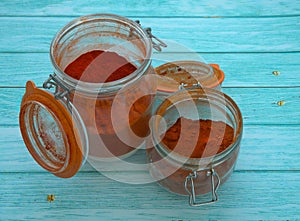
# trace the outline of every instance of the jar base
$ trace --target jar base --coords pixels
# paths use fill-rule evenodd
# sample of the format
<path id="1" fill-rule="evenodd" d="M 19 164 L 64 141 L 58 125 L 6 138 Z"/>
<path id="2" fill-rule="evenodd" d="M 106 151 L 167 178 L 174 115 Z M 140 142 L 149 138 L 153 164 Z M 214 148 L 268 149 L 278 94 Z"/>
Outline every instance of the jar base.
<path id="1" fill-rule="evenodd" d="M 156 180 L 159 185 L 160 186 L 164 189 L 171 193 L 182 196 L 188 196 L 189 194 L 190 193 L 186 192 L 184 185 L 185 185 L 184 182 L 186 180 L 182 180 L 182 186 L 176 191 L 174 187 L 170 187 L 170 183 L 174 184 L 174 181 L 170 181 L 168 177 L 158 180 L 157 179 L 157 174 L 155 168 L 150 167 L 149 171 L 152 178 Z M 220 181 L 220 185 L 223 185 L 229 178 L 233 172 L 235 167 L 235 165 L 233 165 L 227 173 L 222 176 Z M 210 194 L 211 196 L 211 191 L 205 191 L 199 192 L 200 188 L 198 188 L 198 192 L 196 188 L 196 195 L 199 196 L 204 196 L 205 198 L 205 195 Z"/>

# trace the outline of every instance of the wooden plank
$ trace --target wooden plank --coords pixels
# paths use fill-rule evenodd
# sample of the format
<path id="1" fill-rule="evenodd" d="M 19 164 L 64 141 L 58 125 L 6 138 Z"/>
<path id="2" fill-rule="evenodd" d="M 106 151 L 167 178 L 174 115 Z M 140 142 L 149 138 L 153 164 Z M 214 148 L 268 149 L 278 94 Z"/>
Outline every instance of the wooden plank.
<path id="1" fill-rule="evenodd" d="M 272 86 L 276 87 L 289 86 L 300 86 L 299 70 L 300 68 L 300 53 L 260 53 L 232 54 L 228 53 L 216 54 L 207 54 L 183 53 L 155 53 L 153 56 L 153 66 L 155 67 L 168 61 L 181 60 L 199 60 L 203 59 L 208 63 L 218 63 L 224 71 L 226 76 L 222 86 L 229 87 L 242 86 L 246 87 L 261 86 Z M 0 78 L 0 86 L 24 86 L 27 80 L 33 80 L 37 85 L 41 85 L 47 79 L 49 74 L 52 73 L 52 67 L 48 53 L 0 53 L 0 60 L 5 62 L 0 62 L 0 73 L 4 76 L 10 76 Z M 274 71 L 279 71 L 280 75 L 276 76 L 272 73 Z"/>
<path id="2" fill-rule="evenodd" d="M 220 201 L 216 204 L 198 208 L 187 207 L 187 198 L 169 193 L 155 184 L 133 185 L 115 182 L 87 167 L 72 179 L 60 179 L 42 171 L 28 154 L 21 139 L 18 126 L 18 113 L 19 103 L 24 89 L 1 88 L 0 104 L 0 130 L 2 134 L 0 141 L 0 220 L 56 220 L 77 219 L 81 216 L 86 220 L 233 220 L 297 220 L 300 216 L 300 193 L 298 189 L 300 182 L 299 144 L 300 120 L 299 54 L 264 54 L 268 52 L 299 52 L 300 1 L 266 0 L 256 2 L 245 0 L 234 3 L 225 0 L 212 3 L 206 0 L 200 2 L 164 1 L 143 1 L 119 2 L 107 1 L 103 4 L 92 0 L 87 3 L 64 1 L 35 1 L 31 0 L 17 1 L 2 0 L 0 4 L 0 29 L 1 33 L 0 50 L 0 71 L 3 77 L 11 81 L 0 80 L 0 86 L 23 86 L 27 78 L 32 78 L 40 84 L 51 71 L 51 66 L 47 59 L 50 42 L 56 31 L 68 21 L 78 15 L 102 11 L 114 12 L 134 17 L 146 17 L 142 21 L 145 26 L 151 26 L 158 37 L 171 38 L 199 52 L 229 52 L 229 54 L 205 54 L 211 59 L 219 61 L 228 77 L 224 83 L 224 91 L 234 98 L 242 109 L 245 121 L 245 132 L 236 170 L 226 184 L 221 187 L 219 193 Z M 118 172 L 105 171 L 107 175 L 117 175 L 133 180 L 149 175 L 147 171 L 138 169 L 133 171 L 128 168 L 121 168 Z M 139 151 L 131 160 L 135 162 L 142 162 L 145 158 L 144 151 Z M 47 202 L 47 194 L 53 194 L 57 197 L 53 203 Z M 42 52 L 42 54 L 12 54 L 6 52 Z M 165 52 L 177 52 L 183 50 L 176 48 L 169 48 Z M 282 74 L 278 76 L 271 75 L 273 70 L 279 70 Z M 46 16 L 70 16 L 74 17 L 57 18 L 41 17 Z M 285 100 L 284 106 L 277 106 L 276 101 Z M 36 62 L 40 55 L 44 61 Z M 211 18 L 216 16 L 225 16 L 226 18 Z M 249 54 L 254 52 L 263 52 L 263 54 Z M 15 17 L 24 15 L 32 18 Z M 251 52 L 246 54 L 234 52 Z M 20 68 L 12 65 L 19 64 Z"/>
<path id="3" fill-rule="evenodd" d="M 299 97 L 300 88 L 224 88 L 222 91 L 232 97 L 234 101 L 238 104 L 243 116 L 244 124 L 258 124 L 256 125 L 265 124 L 300 124 L 300 95 Z M 283 101 L 282 106 L 278 105 L 280 101 Z"/>
<path id="4" fill-rule="evenodd" d="M 238 161 L 235 169 L 239 171 L 247 170 L 254 170 L 258 171 L 265 170 L 300 170 L 300 152 L 299 148 L 300 138 L 300 126 L 296 125 L 284 126 L 285 125 L 274 126 L 252 125 L 246 125 L 244 128 L 244 132 L 240 151 Z M 18 127 L 1 127 L 0 148 L 1 152 L 0 159 L 0 172 L 40 172 L 44 170 L 38 166 L 28 152 L 24 144 Z M 120 171 L 130 171 L 149 170 L 142 165 L 140 167 L 135 164 L 145 164 L 146 160 L 144 150 L 141 150 L 125 161 L 131 162 L 139 167 L 126 168 L 122 167 L 117 169 Z M 87 163 L 82 169 L 82 171 L 94 171 L 94 169 Z M 110 171 L 109 164 L 103 164 L 101 171 Z"/>
<path id="5" fill-rule="evenodd" d="M 105 5 L 97 0 L 81 1 L 62 1 L 58 0 L 50 1 L 42 1 L 26 0 L 20 1 L 2 0 L 0 4 L 0 16 L 77 16 L 85 14 L 98 13 L 113 13 L 128 16 L 181 16 L 185 17 L 192 16 L 248 16 L 281 16 L 295 14 L 299 14 L 300 8 L 300 3 L 296 0 L 289 1 L 279 0 L 269 0 L 253 1 L 247 0 L 232 2 L 227 0 L 210 2 L 209 0 L 197 1 L 196 0 L 184 2 L 178 0 L 174 0 L 170 1 L 166 0 L 161 1 L 131 0 L 119 1 L 117 7 L 115 1 L 105 1 Z"/>
<path id="6" fill-rule="evenodd" d="M 300 16 L 298 17 L 276 18 L 245 18 L 241 19 L 233 18 L 228 18 L 224 19 L 220 18 L 211 19 L 199 18 L 143 18 L 141 21 L 144 27 L 151 26 L 154 34 L 168 42 L 170 46 L 164 52 L 176 52 L 187 51 L 186 47 L 190 48 L 190 51 L 205 52 L 277 52 L 300 51 L 300 44 L 299 40 L 300 30 L 299 26 Z M 0 24 L 2 35 L 0 41 L 0 52 L 48 52 L 50 43 L 56 32 L 73 18 L 67 17 L 60 18 L 52 17 L 34 18 L 14 17 L 1 17 Z M 172 45 L 169 40 L 175 41 L 177 43 Z"/>
<path id="7" fill-rule="evenodd" d="M 241 88 L 223 88 L 223 92 L 227 94 L 233 98 L 239 106 L 243 115 L 244 124 L 300 124 L 300 88 Z M 18 117 L 21 100 L 24 93 L 25 89 L 21 88 L 0 88 L 0 109 L 0 125 L 18 125 Z M 277 103 L 279 101 L 284 101 L 280 107 Z"/>
<path id="8" fill-rule="evenodd" d="M 298 189 L 300 182 L 300 172 L 280 172 L 258 172 L 235 172 L 226 183 L 219 190 L 219 201 L 213 204 L 195 208 L 189 207 L 187 197 L 173 194 L 166 191 L 154 183 L 145 185 L 131 185 L 124 183 L 118 183 L 96 173 L 81 173 L 71 179 L 58 179 L 48 174 L 38 173 L 19 174 L 19 173 L 0 174 L 0 203 L 1 219 L 6 220 L 55 220 L 83 216 L 85 220 L 171 220 L 199 220 L 199 216 L 204 220 L 290 220 L 295 220 L 299 218 L 300 200 L 300 193 Z M 55 194 L 55 200 L 51 203 L 47 201 L 47 194 Z"/>

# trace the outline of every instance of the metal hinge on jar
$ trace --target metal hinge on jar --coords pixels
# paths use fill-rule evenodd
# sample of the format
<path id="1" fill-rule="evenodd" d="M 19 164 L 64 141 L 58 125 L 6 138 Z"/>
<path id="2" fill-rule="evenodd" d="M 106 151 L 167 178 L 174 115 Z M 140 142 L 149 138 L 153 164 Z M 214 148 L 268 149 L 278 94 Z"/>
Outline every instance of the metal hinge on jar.
<path id="1" fill-rule="evenodd" d="M 180 84 L 178 88 L 179 90 L 188 89 L 197 88 L 201 88 L 201 86 L 200 82 L 196 82 L 198 83 L 191 85 L 183 83 Z"/>
<path id="2" fill-rule="evenodd" d="M 54 95 L 55 99 L 58 99 L 65 100 L 66 103 L 69 109 L 72 109 L 69 107 L 70 101 L 70 91 L 67 87 L 63 85 L 56 75 L 57 74 L 50 74 L 48 79 L 43 83 L 43 88 L 45 89 L 49 89 L 54 88 Z"/>
<path id="3" fill-rule="evenodd" d="M 147 34 L 148 37 L 150 38 L 154 49 L 160 52 L 161 50 L 162 52 L 162 47 L 167 47 L 167 44 L 166 44 L 161 40 L 152 34 L 152 29 L 149 27 L 145 28 L 143 28 Z M 135 22 L 141 26 L 141 24 L 139 20 L 135 20 Z"/>

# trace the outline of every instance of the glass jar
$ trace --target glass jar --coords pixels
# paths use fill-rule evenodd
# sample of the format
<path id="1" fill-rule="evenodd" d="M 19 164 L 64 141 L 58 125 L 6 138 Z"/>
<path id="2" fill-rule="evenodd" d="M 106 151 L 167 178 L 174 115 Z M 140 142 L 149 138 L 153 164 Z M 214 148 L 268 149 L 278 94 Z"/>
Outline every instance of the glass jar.
<path id="1" fill-rule="evenodd" d="M 191 206 L 196 206 L 217 201 L 217 190 L 220 184 L 224 183 L 232 173 L 238 156 L 243 129 L 241 112 L 233 100 L 225 94 L 216 90 L 197 87 L 187 89 L 183 89 L 170 96 L 159 106 L 151 123 L 152 138 L 154 143 L 152 148 L 147 149 L 147 155 L 150 165 L 150 173 L 155 180 L 163 187 L 172 192 L 183 195 L 189 195 L 189 202 Z M 180 135 L 178 145 L 172 151 L 162 139 L 168 129 L 181 117 L 193 120 L 212 120 L 211 128 L 217 127 L 217 122 L 223 122 L 232 127 L 234 132 L 232 142 L 226 149 L 219 153 L 216 151 L 220 148 L 207 145 L 202 157 L 194 158 L 191 157 L 191 151 L 186 148 L 188 142 L 195 147 L 197 140 L 193 134 L 193 131 L 189 129 L 190 124 L 185 125 L 181 125 Z M 200 203 L 196 201 L 196 195 L 206 194 L 211 192 L 213 199 Z M 210 132 L 208 140 L 214 139 L 214 135 Z M 178 154 L 183 151 L 190 151 L 185 154 Z M 215 152 L 211 153 L 210 148 L 215 148 Z M 227 131 L 223 130 L 223 138 Z M 200 132 L 199 137 L 203 131 L 199 128 Z M 181 138 L 183 142 L 180 143 Z"/>
<path id="2" fill-rule="evenodd" d="M 51 44 L 50 51 L 50 58 L 55 71 L 42 86 L 47 89 L 56 88 L 52 92 L 39 89 L 30 80 L 27 84 L 26 91 L 22 101 L 20 113 L 20 129 L 27 148 L 37 162 L 45 169 L 60 177 L 71 177 L 78 171 L 87 155 L 95 160 L 112 160 L 116 157 L 120 158 L 129 156 L 144 143 L 144 139 L 149 133 L 148 121 L 151 116 L 151 109 L 156 88 L 155 82 L 149 76 L 155 73 L 151 65 L 152 41 L 149 30 L 143 29 L 139 23 L 120 16 L 109 14 L 97 14 L 80 17 L 72 21 L 56 34 Z M 76 79 L 66 74 L 65 70 L 68 65 L 80 56 L 93 50 L 99 50 L 113 52 L 121 56 L 137 68 L 129 75 L 111 82 L 101 83 L 93 83 Z"/>
<path id="3" fill-rule="evenodd" d="M 206 88 L 210 88 L 221 91 L 221 86 L 223 81 L 225 77 L 224 72 L 220 68 L 218 64 L 208 64 L 203 61 L 189 60 L 177 60 L 179 61 L 174 61 L 163 64 L 155 68 L 155 72 L 158 79 L 157 82 L 157 87 L 156 104 L 157 106 L 163 102 L 168 96 L 177 91 L 182 87 L 191 87 L 197 85 Z"/>

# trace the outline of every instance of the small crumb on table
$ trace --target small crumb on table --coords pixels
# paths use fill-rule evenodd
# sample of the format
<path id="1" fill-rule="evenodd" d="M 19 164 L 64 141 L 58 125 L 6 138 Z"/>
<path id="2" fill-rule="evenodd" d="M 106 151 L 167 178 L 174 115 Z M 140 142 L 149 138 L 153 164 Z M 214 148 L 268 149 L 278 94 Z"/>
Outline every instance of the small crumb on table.
<path id="1" fill-rule="evenodd" d="M 48 202 L 53 202 L 55 199 L 55 195 L 51 194 L 50 193 L 47 197 Z"/>

